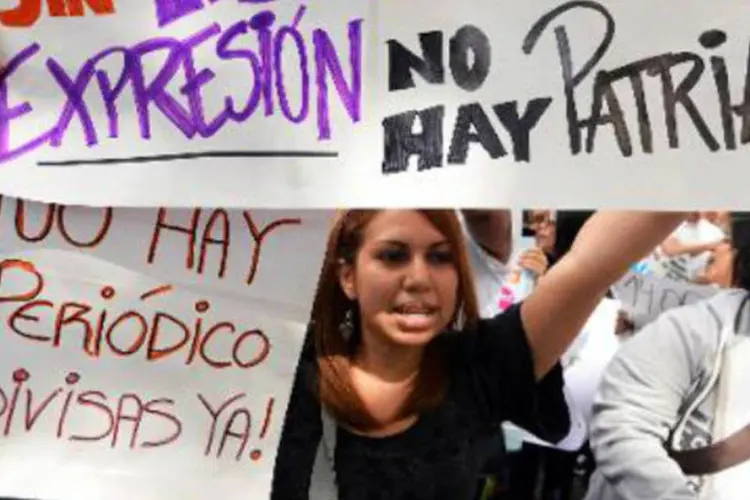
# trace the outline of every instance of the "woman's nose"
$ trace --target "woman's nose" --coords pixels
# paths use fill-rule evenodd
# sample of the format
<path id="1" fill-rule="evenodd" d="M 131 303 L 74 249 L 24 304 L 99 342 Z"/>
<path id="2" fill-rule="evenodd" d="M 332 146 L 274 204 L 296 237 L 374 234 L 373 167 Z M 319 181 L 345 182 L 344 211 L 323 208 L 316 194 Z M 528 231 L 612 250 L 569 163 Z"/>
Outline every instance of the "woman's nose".
<path id="1" fill-rule="evenodd" d="M 412 287 L 418 287 L 422 288 L 429 287 L 431 282 L 431 273 L 429 265 L 423 258 L 415 258 L 410 263 L 406 271 L 406 285 Z"/>

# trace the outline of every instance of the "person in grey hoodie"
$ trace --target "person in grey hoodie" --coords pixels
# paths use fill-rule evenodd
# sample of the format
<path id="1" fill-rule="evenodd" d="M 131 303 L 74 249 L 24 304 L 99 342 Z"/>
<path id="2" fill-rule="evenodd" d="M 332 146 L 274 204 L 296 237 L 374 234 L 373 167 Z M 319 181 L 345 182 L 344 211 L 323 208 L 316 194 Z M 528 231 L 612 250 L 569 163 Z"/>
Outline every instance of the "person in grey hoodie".
<path id="1" fill-rule="evenodd" d="M 715 442 L 712 430 L 717 413 L 720 362 L 728 331 L 735 335 L 750 335 L 750 222 L 737 218 L 733 223 L 731 245 L 724 245 L 715 250 L 708 277 L 724 289 L 708 300 L 666 312 L 624 345 L 607 368 L 595 402 L 590 439 L 597 469 L 591 479 L 586 500 L 693 500 L 713 497 L 705 488 L 709 475 L 691 475 L 683 471 L 684 463 L 678 462 L 676 452 L 703 448 Z"/>

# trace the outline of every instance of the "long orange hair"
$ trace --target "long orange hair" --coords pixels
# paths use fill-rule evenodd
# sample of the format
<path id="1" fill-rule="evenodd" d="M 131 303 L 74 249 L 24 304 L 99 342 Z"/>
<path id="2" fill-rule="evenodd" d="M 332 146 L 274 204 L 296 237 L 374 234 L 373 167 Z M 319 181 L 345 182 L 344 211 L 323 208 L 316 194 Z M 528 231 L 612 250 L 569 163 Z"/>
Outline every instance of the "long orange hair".
<path id="1" fill-rule="evenodd" d="M 347 210 L 338 213 L 328 239 L 326 252 L 313 305 L 311 320 L 319 370 L 319 395 L 321 402 L 338 421 L 355 429 L 366 431 L 377 429 L 378 424 L 366 408 L 353 385 L 350 376 L 351 361 L 359 340 L 359 313 L 340 287 L 339 276 L 341 261 L 354 264 L 361 246 L 365 228 L 381 210 Z M 478 302 L 462 229 L 454 210 L 419 210 L 445 237 L 453 249 L 454 265 L 458 272 L 459 279 L 456 304 L 451 327 L 467 329 L 473 328 L 478 320 Z M 427 346 L 416 382 L 400 414 L 404 417 L 422 412 L 436 406 L 443 398 L 447 384 L 446 373 L 443 367 L 442 353 L 434 342 Z M 340 327 L 346 320 L 346 315 L 351 310 L 356 334 L 347 340 L 342 333 Z"/>

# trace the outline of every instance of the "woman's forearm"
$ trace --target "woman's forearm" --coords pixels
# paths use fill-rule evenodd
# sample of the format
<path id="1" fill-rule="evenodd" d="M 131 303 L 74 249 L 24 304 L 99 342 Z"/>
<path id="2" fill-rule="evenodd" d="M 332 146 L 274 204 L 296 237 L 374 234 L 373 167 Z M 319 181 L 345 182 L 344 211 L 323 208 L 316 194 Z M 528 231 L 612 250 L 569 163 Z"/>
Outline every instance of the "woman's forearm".
<path id="1" fill-rule="evenodd" d="M 550 270 L 535 292 L 522 306 L 522 319 L 534 356 L 537 376 L 543 377 L 557 362 L 583 326 L 610 286 L 626 272 L 631 264 L 643 258 L 668 236 L 684 219 L 684 213 L 652 212 L 600 212 L 593 216 L 582 228 L 569 253 Z"/>

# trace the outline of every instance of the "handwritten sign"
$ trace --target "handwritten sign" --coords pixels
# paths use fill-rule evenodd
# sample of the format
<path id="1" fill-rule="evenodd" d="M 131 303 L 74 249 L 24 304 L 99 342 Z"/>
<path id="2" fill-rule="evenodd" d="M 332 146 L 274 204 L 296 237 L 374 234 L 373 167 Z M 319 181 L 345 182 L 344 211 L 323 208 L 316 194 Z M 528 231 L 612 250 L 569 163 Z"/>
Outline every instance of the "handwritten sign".
<path id="1" fill-rule="evenodd" d="M 640 328 L 654 320 L 663 312 L 669 309 L 705 300 L 716 294 L 720 290 L 712 286 L 691 284 L 686 282 L 645 274 L 636 273 L 631 271 L 612 287 L 613 294 L 622 304 L 624 311 L 628 313 L 636 328 Z"/>
<path id="2" fill-rule="evenodd" d="M 656 208 L 750 208 L 743 183 L 728 181 L 745 177 L 744 147 L 750 140 L 750 108 L 746 96 L 748 57 L 746 38 L 750 6 L 729 0 L 648 1 L 541 0 L 522 6 L 511 0 L 468 0 L 460 5 L 442 0 L 395 2 L 336 0 L 308 4 L 292 0 L 25 0 L 0 10 L 3 69 L 0 73 L 0 194 L 52 202 L 106 206 L 332 207 L 337 206 L 514 206 L 599 207 L 644 206 Z M 721 165 L 721 176 L 706 169 Z"/>
<path id="3" fill-rule="evenodd" d="M 36 204 L 5 198 L 0 205 L 0 232 L 3 236 L 0 258 L 0 428 L 0 496 L 91 499 L 155 499 L 218 495 L 224 498 L 246 498 L 249 490 L 260 498 L 268 497 L 276 451 L 292 380 L 306 326 L 330 216 L 328 212 L 212 211 L 145 209 L 100 209 Z"/>

